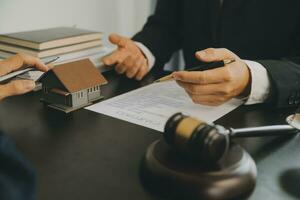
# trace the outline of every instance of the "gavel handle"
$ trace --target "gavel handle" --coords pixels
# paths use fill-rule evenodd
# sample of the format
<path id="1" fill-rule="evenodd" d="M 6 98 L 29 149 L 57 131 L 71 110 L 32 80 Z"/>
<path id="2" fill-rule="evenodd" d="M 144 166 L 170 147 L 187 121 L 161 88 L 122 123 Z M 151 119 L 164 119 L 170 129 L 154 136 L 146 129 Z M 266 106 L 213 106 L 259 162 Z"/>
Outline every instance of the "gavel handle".
<path id="1" fill-rule="evenodd" d="M 287 136 L 292 134 L 296 134 L 298 131 L 294 128 L 289 125 L 275 125 L 273 126 L 264 126 L 260 127 L 246 128 L 236 129 L 230 128 L 230 136 L 234 138 L 243 137 L 257 137 L 276 136 Z"/>

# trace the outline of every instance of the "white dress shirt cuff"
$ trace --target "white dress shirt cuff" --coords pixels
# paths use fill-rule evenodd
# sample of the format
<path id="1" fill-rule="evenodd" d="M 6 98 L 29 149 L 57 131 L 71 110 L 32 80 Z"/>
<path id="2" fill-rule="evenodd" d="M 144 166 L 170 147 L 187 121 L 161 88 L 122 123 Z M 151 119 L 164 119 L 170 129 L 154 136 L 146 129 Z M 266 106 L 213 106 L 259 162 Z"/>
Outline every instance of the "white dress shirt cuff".
<path id="1" fill-rule="evenodd" d="M 247 105 L 256 104 L 265 102 L 268 97 L 270 93 L 271 83 L 266 69 L 259 63 L 253 61 L 245 60 L 244 61 L 250 70 L 252 79 L 250 96 L 248 98 L 245 103 Z"/>
<path id="2" fill-rule="evenodd" d="M 150 71 L 153 67 L 155 63 L 155 58 L 154 56 L 151 52 L 146 46 L 139 42 L 135 42 L 135 43 L 143 53 L 145 56 L 148 62 L 149 70 Z"/>

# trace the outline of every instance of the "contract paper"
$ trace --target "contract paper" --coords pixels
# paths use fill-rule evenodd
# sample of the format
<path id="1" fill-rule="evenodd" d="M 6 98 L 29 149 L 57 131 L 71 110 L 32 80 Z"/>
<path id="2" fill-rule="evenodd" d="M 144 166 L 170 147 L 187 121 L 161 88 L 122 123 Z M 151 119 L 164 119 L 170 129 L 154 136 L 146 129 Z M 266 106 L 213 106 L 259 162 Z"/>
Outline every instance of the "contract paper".
<path id="1" fill-rule="evenodd" d="M 174 114 L 178 112 L 197 118 L 210 123 L 218 119 L 236 108 L 242 104 L 242 101 L 234 99 L 218 107 L 214 107 L 199 105 L 192 102 L 192 101 L 183 89 L 178 86 L 175 81 L 168 81 L 170 82 L 155 83 L 119 96 L 113 98 L 96 104 L 86 108 L 86 109 L 132 123 L 139 125 L 162 132 L 164 131 L 164 127 L 168 119 Z"/>

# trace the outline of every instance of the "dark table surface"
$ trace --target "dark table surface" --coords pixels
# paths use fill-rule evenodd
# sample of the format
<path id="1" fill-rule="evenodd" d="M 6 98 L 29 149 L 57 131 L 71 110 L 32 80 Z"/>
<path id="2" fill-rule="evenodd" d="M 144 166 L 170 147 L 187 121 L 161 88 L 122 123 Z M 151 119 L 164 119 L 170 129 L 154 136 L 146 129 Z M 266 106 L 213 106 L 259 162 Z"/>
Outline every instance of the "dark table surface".
<path id="1" fill-rule="evenodd" d="M 38 199 L 47 200 L 80 200 L 103 199 L 158 199 L 141 186 L 139 174 L 140 162 L 148 146 L 154 141 L 161 138 L 161 134 L 156 131 L 82 109 L 70 114 L 66 114 L 46 108 L 39 102 L 40 92 L 7 99 L 0 103 L 0 127 L 14 139 L 18 147 L 27 159 L 31 161 L 37 170 L 38 178 Z M 258 169 L 258 177 L 256 189 L 250 198 L 259 200 L 264 199 L 300 199 L 300 186 L 300 137 L 286 138 L 281 137 L 244 139 L 239 141 L 250 153 L 256 162 Z M 256 105 L 254 106 L 242 106 L 220 119 L 216 123 L 235 128 L 279 124 L 285 124 L 285 117 L 292 113 L 294 109 L 284 109 L 278 110 L 266 105 Z M 157 77 L 162 76 L 161 72 L 153 72 L 144 79 L 141 83 L 118 76 L 113 72 L 108 72 L 104 74 L 110 82 L 107 86 L 103 87 L 103 93 L 106 98 L 112 97 L 148 84 Z"/>

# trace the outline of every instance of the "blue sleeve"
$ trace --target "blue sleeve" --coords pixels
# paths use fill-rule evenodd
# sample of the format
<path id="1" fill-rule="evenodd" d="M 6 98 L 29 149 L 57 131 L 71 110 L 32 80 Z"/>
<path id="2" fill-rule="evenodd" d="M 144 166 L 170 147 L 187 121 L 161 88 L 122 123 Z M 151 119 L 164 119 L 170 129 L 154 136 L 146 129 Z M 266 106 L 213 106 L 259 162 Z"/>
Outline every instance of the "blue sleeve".
<path id="1" fill-rule="evenodd" d="M 7 200 L 32 200 L 36 199 L 35 193 L 36 189 L 36 181 L 35 174 L 34 170 L 30 164 L 17 150 L 13 142 L 4 134 L 0 130 L 0 199 Z"/>

